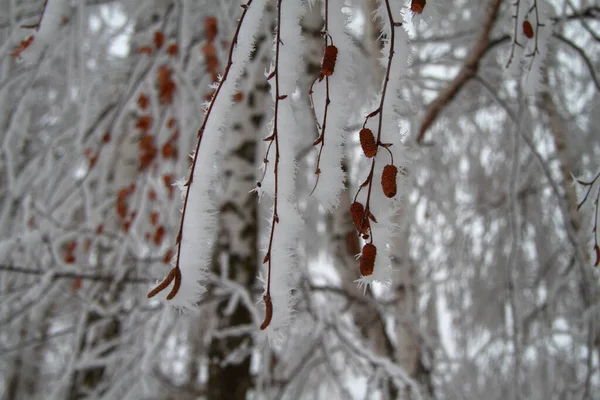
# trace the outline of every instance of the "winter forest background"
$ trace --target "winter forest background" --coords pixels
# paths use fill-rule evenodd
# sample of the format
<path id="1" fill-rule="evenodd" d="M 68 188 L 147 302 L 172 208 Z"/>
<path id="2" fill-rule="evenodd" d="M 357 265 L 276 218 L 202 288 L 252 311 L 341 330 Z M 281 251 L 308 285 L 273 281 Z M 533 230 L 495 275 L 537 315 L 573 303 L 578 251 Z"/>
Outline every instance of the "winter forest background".
<path id="1" fill-rule="evenodd" d="M 600 399 L 600 342 L 597 207 L 600 191 L 600 5 L 591 0 L 290 0 L 0 0 L 0 399 Z M 147 294 L 168 275 L 174 282 L 150 300 Z M 187 191 L 185 222 L 180 230 L 182 199 Z M 382 167 L 393 164 L 398 174 L 391 176 Z"/>

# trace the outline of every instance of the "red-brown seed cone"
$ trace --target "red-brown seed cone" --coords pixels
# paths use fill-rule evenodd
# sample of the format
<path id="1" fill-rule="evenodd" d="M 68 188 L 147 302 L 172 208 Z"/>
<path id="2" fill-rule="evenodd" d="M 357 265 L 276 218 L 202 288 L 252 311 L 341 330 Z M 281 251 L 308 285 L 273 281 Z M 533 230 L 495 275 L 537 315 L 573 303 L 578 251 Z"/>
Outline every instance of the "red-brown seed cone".
<path id="1" fill-rule="evenodd" d="M 523 32 L 526 37 L 530 39 L 533 38 L 534 34 L 534 31 L 532 25 L 528 20 L 524 20 L 523 25 L 522 23 Z"/>
<path id="2" fill-rule="evenodd" d="M 382 188 L 384 193 L 388 198 L 392 198 L 396 195 L 397 191 L 397 186 L 396 181 L 398 169 L 395 165 L 386 165 L 383 170 L 382 174 L 381 179 Z"/>
<path id="3" fill-rule="evenodd" d="M 322 65 L 321 74 L 324 76 L 330 76 L 333 74 L 336 62 L 338 49 L 332 45 L 328 45 L 325 50 Z"/>
<path id="4" fill-rule="evenodd" d="M 360 260 L 360 271 L 363 276 L 367 276 L 372 274 L 374 269 L 375 260 L 377 251 L 376 246 L 370 243 L 366 243 L 363 248 Z"/>
<path id="5" fill-rule="evenodd" d="M 426 0 L 412 0 L 411 3 L 411 11 L 417 14 L 421 14 L 426 4 Z"/>
<path id="6" fill-rule="evenodd" d="M 362 204 L 358 202 L 354 202 L 350 207 L 351 216 L 356 229 L 360 234 L 365 234 L 370 227 L 368 218 L 364 218 L 364 225 L 363 220 L 365 212 L 364 208 Z"/>
<path id="7" fill-rule="evenodd" d="M 375 140 L 374 136 L 371 130 L 367 128 L 363 128 L 360 132 L 360 143 L 364 153 L 367 158 L 373 158 L 377 153 L 377 144 Z"/>

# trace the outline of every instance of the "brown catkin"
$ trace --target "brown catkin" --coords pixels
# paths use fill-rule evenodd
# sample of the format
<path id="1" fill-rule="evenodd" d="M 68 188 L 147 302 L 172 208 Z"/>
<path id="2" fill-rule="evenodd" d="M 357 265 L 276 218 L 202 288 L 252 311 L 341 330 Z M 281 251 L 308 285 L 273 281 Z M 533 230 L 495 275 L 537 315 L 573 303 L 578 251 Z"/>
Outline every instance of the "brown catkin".
<path id="1" fill-rule="evenodd" d="M 524 35 L 528 38 L 530 39 L 534 37 L 534 31 L 531 23 L 527 20 L 525 20 L 522 25 Z"/>
<path id="2" fill-rule="evenodd" d="M 363 128 L 360 132 L 360 143 L 364 153 L 367 158 L 373 158 L 377 153 L 377 144 L 375 140 L 374 136 L 371 130 L 367 128 Z"/>
<path id="3" fill-rule="evenodd" d="M 273 306 L 271 300 L 270 295 L 264 295 L 263 298 L 265 305 L 265 318 L 263 322 L 260 327 L 261 331 L 262 330 L 266 329 L 269 325 L 272 319 L 273 313 Z"/>
<path id="4" fill-rule="evenodd" d="M 333 74 L 336 62 L 338 49 L 332 45 L 330 45 L 325 48 L 322 65 L 321 72 L 322 76 L 330 76 Z"/>
<path id="5" fill-rule="evenodd" d="M 376 246 L 370 243 L 366 243 L 363 248 L 360 260 L 360 271 L 363 276 L 367 276 L 372 274 L 374 269 L 375 260 L 377 251 Z"/>
<path id="6" fill-rule="evenodd" d="M 365 210 L 362 204 L 358 202 L 354 202 L 350 207 L 351 216 L 356 229 L 360 234 L 365 234 L 370 227 L 368 218 L 364 218 Z M 365 223 L 363 225 L 363 218 Z"/>
<path id="7" fill-rule="evenodd" d="M 397 191 L 397 186 L 396 182 L 397 174 L 398 170 L 396 166 L 392 165 L 386 165 L 383 170 L 382 174 L 381 179 L 382 188 L 384 193 L 388 198 L 392 198 L 396 195 Z"/>
<path id="8" fill-rule="evenodd" d="M 421 14 L 426 4 L 426 0 L 412 0 L 411 3 L 411 11 L 417 14 Z"/>
<path id="9" fill-rule="evenodd" d="M 204 21 L 204 32 L 206 36 L 206 40 L 209 42 L 213 42 L 216 37 L 218 33 L 218 23 L 216 18 L 214 17 L 207 17 Z"/>

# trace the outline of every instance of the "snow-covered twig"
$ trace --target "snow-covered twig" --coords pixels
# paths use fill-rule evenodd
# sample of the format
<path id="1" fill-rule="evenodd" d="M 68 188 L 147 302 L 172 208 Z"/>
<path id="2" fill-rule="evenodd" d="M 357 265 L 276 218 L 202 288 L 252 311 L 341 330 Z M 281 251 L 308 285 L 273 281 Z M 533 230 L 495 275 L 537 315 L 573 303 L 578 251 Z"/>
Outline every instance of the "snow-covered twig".
<path id="1" fill-rule="evenodd" d="M 198 282 L 203 279 L 211 259 L 211 243 L 216 225 L 214 200 L 210 196 L 216 176 L 214 165 L 220 148 L 220 135 L 226 120 L 226 116 L 232 105 L 237 83 L 250 56 L 259 28 L 265 4 L 265 0 L 250 0 L 242 6 L 243 12 L 236 29 L 230 48 L 226 68 L 208 108 L 203 123 L 198 132 L 198 139 L 188 179 L 185 183 L 180 183 L 180 187 L 185 194 L 180 225 L 176 240 L 177 248 L 175 265 L 160 285 L 147 295 L 152 298 L 174 281 L 174 287 L 166 297 L 174 306 L 192 307 L 205 290 Z M 187 206 L 194 203 L 194 207 Z"/>
<path id="2" fill-rule="evenodd" d="M 269 339 L 277 339 L 280 329 L 288 325 L 291 319 L 292 308 L 295 301 L 291 292 L 297 279 L 295 254 L 296 243 L 302 222 L 295 205 L 295 184 L 296 164 L 294 157 L 295 120 L 291 102 L 291 95 L 296 88 L 301 58 L 301 30 L 299 22 L 304 10 L 304 4 L 300 2 L 288 2 L 284 5 L 278 0 L 277 5 L 277 21 L 274 65 L 268 76 L 275 104 L 275 108 L 271 135 L 264 140 L 268 142 L 266 155 L 264 159 L 264 171 L 263 182 L 259 183 L 269 193 L 273 194 L 273 209 L 268 246 L 263 262 L 267 264 L 267 273 L 263 298 L 266 309 L 265 317 L 260 330 L 266 330 Z M 264 182 L 269 165 L 272 165 L 272 180 Z M 274 154 L 269 153 L 274 143 Z"/>

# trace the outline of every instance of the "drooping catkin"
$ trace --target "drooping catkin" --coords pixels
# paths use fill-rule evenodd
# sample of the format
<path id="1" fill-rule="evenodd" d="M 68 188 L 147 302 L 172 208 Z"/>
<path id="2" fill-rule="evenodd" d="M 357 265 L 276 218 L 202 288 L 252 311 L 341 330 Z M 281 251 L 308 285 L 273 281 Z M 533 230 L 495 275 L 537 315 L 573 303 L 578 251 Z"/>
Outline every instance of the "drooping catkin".
<path id="1" fill-rule="evenodd" d="M 394 165 L 386 165 L 383 170 L 381 178 L 382 189 L 384 193 L 388 198 L 392 198 L 396 195 L 397 191 L 397 183 L 396 183 L 398 168 Z"/>
<path id="2" fill-rule="evenodd" d="M 366 234 L 370 227 L 368 218 L 365 218 L 365 210 L 363 205 L 358 202 L 354 202 L 350 207 L 350 211 L 353 222 L 356 229 L 360 234 Z"/>
<path id="3" fill-rule="evenodd" d="M 266 329 L 269 325 L 272 319 L 273 313 L 273 306 L 272 304 L 270 295 L 266 294 L 268 295 L 263 296 L 263 298 L 265 305 L 265 317 L 263 322 L 260 327 L 261 331 L 262 330 Z"/>
<path id="4" fill-rule="evenodd" d="M 360 260 L 360 271 L 363 276 L 367 276 L 372 274 L 374 269 L 375 260 L 377 252 L 376 246 L 371 243 L 366 243 L 363 248 Z"/>
<path id="5" fill-rule="evenodd" d="M 335 67 L 337 56 L 338 51 L 336 47 L 332 45 L 326 47 L 323 58 L 321 73 L 324 76 L 330 76 L 333 74 Z"/>
<path id="6" fill-rule="evenodd" d="M 364 153 L 367 158 L 373 158 L 377 153 L 377 143 L 371 130 L 367 128 L 363 128 L 360 132 L 360 143 Z"/>

